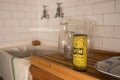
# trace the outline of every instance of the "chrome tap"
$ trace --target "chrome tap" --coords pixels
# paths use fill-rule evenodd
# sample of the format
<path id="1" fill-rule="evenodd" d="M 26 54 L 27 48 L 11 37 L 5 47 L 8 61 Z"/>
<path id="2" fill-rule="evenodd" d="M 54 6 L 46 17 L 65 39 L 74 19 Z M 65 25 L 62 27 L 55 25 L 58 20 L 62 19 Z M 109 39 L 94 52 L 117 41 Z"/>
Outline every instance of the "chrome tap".
<path id="1" fill-rule="evenodd" d="M 49 19 L 48 10 L 45 8 L 48 6 L 44 5 L 43 8 L 44 8 L 42 17 L 41 18 L 41 19 L 45 18 Z"/>
<path id="2" fill-rule="evenodd" d="M 64 17 L 64 13 L 62 12 L 62 8 L 61 4 L 64 4 L 62 3 L 57 3 L 58 6 L 57 9 L 55 16 L 55 18 L 59 17 L 63 18 Z"/>

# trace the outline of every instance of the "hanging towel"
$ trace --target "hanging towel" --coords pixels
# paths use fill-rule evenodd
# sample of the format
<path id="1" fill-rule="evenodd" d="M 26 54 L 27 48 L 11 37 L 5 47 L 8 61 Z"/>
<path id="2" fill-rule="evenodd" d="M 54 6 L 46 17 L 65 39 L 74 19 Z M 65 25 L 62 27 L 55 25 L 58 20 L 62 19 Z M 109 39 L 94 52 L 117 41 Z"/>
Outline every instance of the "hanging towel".
<path id="1" fill-rule="evenodd" d="M 6 52 L 2 50 L 0 50 L 0 70 L 1 74 L 0 77 L 1 75 L 3 79 L 6 80 L 13 80 L 11 66 L 11 61 L 12 55 L 11 55 Z"/>
<path id="2" fill-rule="evenodd" d="M 14 66 L 15 80 L 30 80 L 32 79 L 28 77 L 30 76 L 29 73 L 30 75 L 29 70 L 30 64 L 29 60 L 22 58 L 24 59 L 18 58 L 14 58 L 13 62 Z"/>

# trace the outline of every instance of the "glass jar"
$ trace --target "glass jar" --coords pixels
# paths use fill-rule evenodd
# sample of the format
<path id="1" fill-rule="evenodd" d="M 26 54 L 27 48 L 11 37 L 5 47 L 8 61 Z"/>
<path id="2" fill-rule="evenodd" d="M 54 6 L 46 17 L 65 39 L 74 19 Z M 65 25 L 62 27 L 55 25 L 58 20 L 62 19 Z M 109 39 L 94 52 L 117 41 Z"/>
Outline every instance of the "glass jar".
<path id="1" fill-rule="evenodd" d="M 67 31 L 65 36 L 65 40 L 64 51 L 64 58 L 67 59 L 72 59 L 73 57 L 73 38 L 74 32 L 72 31 Z"/>
<path id="2" fill-rule="evenodd" d="M 60 30 L 58 38 L 58 50 L 60 54 L 64 54 L 64 50 L 65 38 L 65 33 L 68 29 L 68 23 L 60 23 Z"/>
<path id="3" fill-rule="evenodd" d="M 93 53 L 92 55 L 93 43 L 94 45 L 93 40 L 94 40 L 93 37 L 94 39 L 93 34 L 93 28 L 92 23 L 85 23 L 86 27 L 85 32 L 83 33 L 87 34 L 87 53 L 88 57 L 92 57 Z"/>
<path id="4" fill-rule="evenodd" d="M 94 30 L 93 32 L 93 27 L 92 23 L 88 22 L 83 22 L 85 23 L 81 24 L 77 30 L 76 34 L 86 34 L 87 36 L 87 56 L 90 57 L 93 55 L 92 52 L 93 46 L 94 42 L 93 44 L 94 40 L 93 34 Z"/>

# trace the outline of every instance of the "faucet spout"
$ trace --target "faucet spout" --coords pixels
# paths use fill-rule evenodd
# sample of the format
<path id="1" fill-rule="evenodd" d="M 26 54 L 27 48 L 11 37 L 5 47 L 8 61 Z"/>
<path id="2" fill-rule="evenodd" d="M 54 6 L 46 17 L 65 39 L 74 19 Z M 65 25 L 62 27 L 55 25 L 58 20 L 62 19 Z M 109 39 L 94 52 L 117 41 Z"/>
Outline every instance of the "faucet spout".
<path id="1" fill-rule="evenodd" d="M 45 8 L 48 6 L 44 5 L 43 8 L 44 8 L 42 17 L 41 18 L 41 19 L 45 18 L 49 19 L 48 10 Z"/>
<path id="2" fill-rule="evenodd" d="M 57 9 L 55 16 L 55 18 L 59 17 L 63 18 L 64 17 L 64 13 L 62 12 L 62 8 L 61 4 L 64 4 L 62 3 L 57 3 L 58 6 Z"/>

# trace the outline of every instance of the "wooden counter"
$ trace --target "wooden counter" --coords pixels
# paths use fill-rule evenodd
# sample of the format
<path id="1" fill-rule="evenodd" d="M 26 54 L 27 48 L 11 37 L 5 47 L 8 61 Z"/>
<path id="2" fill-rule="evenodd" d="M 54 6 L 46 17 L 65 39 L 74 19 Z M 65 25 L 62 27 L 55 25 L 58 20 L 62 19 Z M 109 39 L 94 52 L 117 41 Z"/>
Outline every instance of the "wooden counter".
<path id="1" fill-rule="evenodd" d="M 45 55 L 40 57 L 36 56 L 31 56 L 30 59 L 31 64 L 32 64 L 30 68 L 31 73 L 33 76 L 33 80 L 119 80 L 119 79 L 112 77 L 108 75 L 102 73 L 96 70 L 95 67 L 94 68 L 96 62 L 99 61 L 106 59 L 110 57 L 117 56 L 115 55 L 120 55 L 119 53 L 112 52 L 108 52 L 106 55 L 106 51 L 94 50 L 94 53 L 89 56 L 91 57 L 88 57 L 87 62 L 87 71 L 85 72 L 77 71 L 73 69 L 72 60 L 65 60 L 63 56 L 57 53 L 49 54 L 50 55 Z"/>

